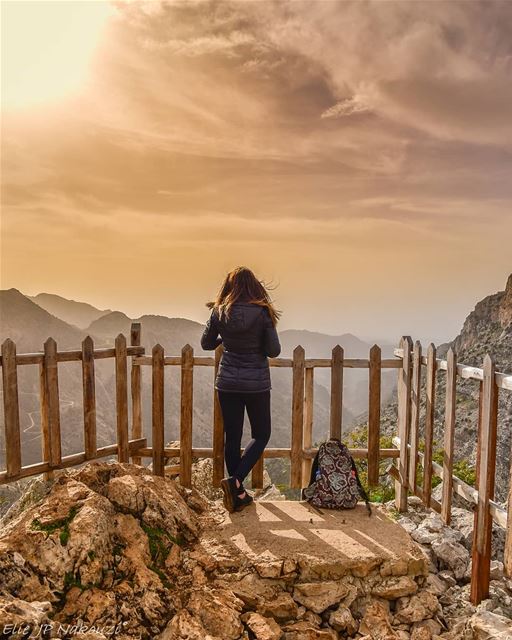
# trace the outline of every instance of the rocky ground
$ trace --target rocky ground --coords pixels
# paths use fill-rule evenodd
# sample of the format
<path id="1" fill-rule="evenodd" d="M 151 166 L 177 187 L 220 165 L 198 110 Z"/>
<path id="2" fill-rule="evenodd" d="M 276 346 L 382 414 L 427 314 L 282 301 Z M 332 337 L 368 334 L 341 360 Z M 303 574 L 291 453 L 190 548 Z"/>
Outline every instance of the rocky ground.
<path id="1" fill-rule="evenodd" d="M 59 474 L 55 482 L 34 501 L 27 499 L 10 510 L 4 518 L 0 542 L 0 631 L 1 637 L 28 637 L 101 639 L 113 636 L 120 639 L 199 640 L 322 640 L 345 638 L 372 640 L 468 640 L 472 638 L 512 639 L 510 616 L 512 608 L 512 585 L 502 577 L 498 560 L 493 566 L 492 598 L 475 609 L 467 601 L 469 560 L 467 530 L 444 528 L 437 517 L 416 508 L 398 521 L 420 545 L 406 537 L 402 555 L 383 561 L 377 554 L 374 563 L 339 564 L 334 555 L 313 566 L 301 552 L 274 561 L 248 553 L 228 535 L 220 535 L 227 517 L 220 503 L 211 501 L 195 489 L 187 490 L 171 479 L 155 477 L 147 469 L 129 464 L 97 462 Z M 374 517 L 386 530 L 394 526 L 382 510 L 375 509 Z M 247 513 L 231 515 L 232 524 Z M 357 534 L 364 539 L 362 526 Z"/>

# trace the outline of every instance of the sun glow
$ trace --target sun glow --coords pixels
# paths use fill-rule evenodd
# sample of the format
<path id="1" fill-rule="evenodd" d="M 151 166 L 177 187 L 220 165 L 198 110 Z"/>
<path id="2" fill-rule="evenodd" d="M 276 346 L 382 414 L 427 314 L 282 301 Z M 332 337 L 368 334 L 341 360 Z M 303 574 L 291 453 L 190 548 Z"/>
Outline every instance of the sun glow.
<path id="1" fill-rule="evenodd" d="M 85 89 L 90 62 L 108 18 L 115 13 L 115 8 L 108 2 L 101 0 L 72 0 L 48 1 L 3 0 L 1 4 L 2 18 L 2 108 L 10 110 L 30 107 L 56 101 Z"/>

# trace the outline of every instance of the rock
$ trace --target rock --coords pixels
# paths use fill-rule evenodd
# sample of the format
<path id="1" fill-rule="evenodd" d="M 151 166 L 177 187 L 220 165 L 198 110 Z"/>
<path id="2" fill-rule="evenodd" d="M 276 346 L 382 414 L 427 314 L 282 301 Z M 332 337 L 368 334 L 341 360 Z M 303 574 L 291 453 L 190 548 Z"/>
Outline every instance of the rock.
<path id="1" fill-rule="evenodd" d="M 417 542 L 421 544 L 430 544 L 439 537 L 438 533 L 431 531 L 426 527 L 420 526 L 412 532 L 411 537 Z"/>
<path id="2" fill-rule="evenodd" d="M 426 581 L 426 589 L 432 592 L 434 595 L 439 596 L 446 592 L 448 588 L 448 584 L 437 575 L 432 573 L 427 576 Z"/>
<path id="3" fill-rule="evenodd" d="M 349 593 L 348 587 L 343 583 L 336 581 L 322 581 L 324 582 L 303 583 L 296 584 L 293 591 L 293 599 L 312 611 L 316 613 L 321 613 L 329 607 L 337 603 Z"/>
<path id="4" fill-rule="evenodd" d="M 473 631 L 473 640 L 509 640 L 512 636 L 512 621 L 504 617 L 491 612 L 481 611 L 472 616 L 468 623 L 469 628 Z"/>
<path id="5" fill-rule="evenodd" d="M 424 590 L 408 598 L 401 598 L 396 602 L 395 619 L 398 623 L 405 623 L 410 624 L 424 620 L 433 616 L 439 608 L 439 603 L 436 596 L 429 591 Z"/>
<path id="6" fill-rule="evenodd" d="M 188 611 L 198 620 L 207 632 L 214 636 L 218 636 L 224 640 L 237 640 L 243 631 L 243 627 L 240 621 L 240 613 L 243 603 L 232 592 L 225 590 L 204 588 L 200 590 L 193 591 L 187 606 Z"/>
<path id="7" fill-rule="evenodd" d="M 503 577 L 504 567 L 503 562 L 497 561 L 498 560 L 493 560 L 491 561 L 490 572 L 490 579 L 493 580 L 497 580 Z"/>
<path id="8" fill-rule="evenodd" d="M 441 625 L 437 620 L 433 619 L 428 619 L 412 624 L 412 630 L 422 628 L 427 628 L 432 636 L 441 634 L 443 629 Z"/>
<path id="9" fill-rule="evenodd" d="M 382 581 L 372 588 L 372 595 L 387 599 L 392 600 L 415 593 L 418 589 L 418 586 L 414 579 L 410 576 L 402 576 L 398 577 L 390 577 Z"/>
<path id="10" fill-rule="evenodd" d="M 283 627 L 284 635 L 284 640 L 337 640 L 337 635 L 335 631 L 331 629 L 318 629 L 313 626 L 308 621 L 298 621 L 300 622 L 290 623 Z"/>
<path id="11" fill-rule="evenodd" d="M 281 592 L 276 597 L 271 600 L 265 601 L 258 606 L 258 611 L 266 616 L 270 616 L 279 621 L 283 621 L 295 619 L 297 615 L 297 605 L 290 594 L 287 592 Z"/>
<path id="12" fill-rule="evenodd" d="M 15 634 L 15 629 L 38 630 L 42 624 L 49 623 L 48 613 L 51 611 L 51 602 L 45 602 L 33 601 L 29 602 L 10 596 L 8 597 L 0 597 L 0 630 L 2 630 L 6 637 L 9 637 L 11 631 Z"/>
<path id="13" fill-rule="evenodd" d="M 387 609 L 382 603 L 375 601 L 368 606 L 359 628 L 359 633 L 366 634 L 373 640 L 399 640 L 398 634 L 393 630 L 389 621 L 389 617 Z"/>
<path id="14" fill-rule="evenodd" d="M 456 579 L 462 579 L 465 573 L 470 559 L 467 549 L 459 543 L 445 538 L 441 538 L 432 542 L 431 547 L 437 558 L 447 567 L 452 570 Z"/>
<path id="15" fill-rule="evenodd" d="M 330 614 L 328 619 L 329 625 L 337 631 L 343 631 L 349 636 L 354 634 L 358 629 L 358 624 L 352 615 L 351 611 L 346 607 L 341 605 L 334 611 Z"/>
<path id="16" fill-rule="evenodd" d="M 199 621 L 194 617 L 185 609 L 183 609 L 173 617 L 165 629 L 157 638 L 157 640 L 216 640 L 206 633 L 206 631 Z"/>
<path id="17" fill-rule="evenodd" d="M 242 616 L 242 619 L 256 637 L 256 640 L 279 640 L 282 635 L 282 631 L 280 627 L 273 618 L 266 618 L 257 613 L 250 612 Z"/>
<path id="18" fill-rule="evenodd" d="M 235 576 L 235 580 L 229 582 L 229 587 L 237 597 L 238 597 L 249 607 L 254 609 L 267 600 L 274 600 L 280 590 L 279 586 L 271 581 L 265 580 L 253 573 L 249 573 L 241 577 Z"/>
<path id="19" fill-rule="evenodd" d="M 410 635 L 410 640 L 432 640 L 432 634 L 428 628 L 424 627 L 419 627 L 414 629 Z"/>

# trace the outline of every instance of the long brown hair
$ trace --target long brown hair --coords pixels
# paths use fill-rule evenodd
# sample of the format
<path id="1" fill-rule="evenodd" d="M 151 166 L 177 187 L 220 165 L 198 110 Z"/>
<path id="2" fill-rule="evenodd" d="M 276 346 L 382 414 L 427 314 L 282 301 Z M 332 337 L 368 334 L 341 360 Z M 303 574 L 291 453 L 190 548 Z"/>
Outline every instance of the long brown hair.
<path id="1" fill-rule="evenodd" d="M 267 308 L 273 323 L 275 327 L 282 312 L 275 308 L 268 292 L 271 287 L 262 281 L 258 280 L 254 274 L 249 268 L 241 266 L 234 269 L 227 274 L 221 287 L 214 301 L 206 303 L 207 307 L 216 309 L 220 319 L 224 315 L 228 318 L 231 307 L 236 301 L 256 304 Z"/>

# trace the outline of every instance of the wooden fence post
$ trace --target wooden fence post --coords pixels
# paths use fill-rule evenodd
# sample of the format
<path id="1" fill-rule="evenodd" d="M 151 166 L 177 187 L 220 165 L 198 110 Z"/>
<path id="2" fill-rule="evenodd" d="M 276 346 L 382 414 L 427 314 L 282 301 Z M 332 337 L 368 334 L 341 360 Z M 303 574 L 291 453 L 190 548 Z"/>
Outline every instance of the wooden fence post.
<path id="1" fill-rule="evenodd" d="M 180 430 L 180 485 L 187 487 L 192 487 L 192 435 L 193 403 L 193 363 L 194 355 L 193 348 L 188 344 L 183 347 L 181 354 L 181 407 Z"/>
<path id="2" fill-rule="evenodd" d="M 132 355 L 131 372 L 131 389 L 132 411 L 132 439 L 137 439 L 142 438 L 142 407 L 141 384 L 142 371 L 140 366 L 134 364 L 134 358 Z M 141 323 L 131 323 L 130 342 L 131 346 L 141 346 Z M 143 464 L 141 456 L 132 456 L 132 463 L 139 465 Z"/>
<path id="3" fill-rule="evenodd" d="M 95 458 L 97 451 L 96 422 L 95 372 L 94 363 L 94 344 L 91 337 L 87 336 L 82 343 L 82 375 L 83 397 L 84 435 L 84 442 L 85 456 L 87 460 Z"/>
<path id="4" fill-rule="evenodd" d="M 498 398 L 498 390 L 495 383 L 495 367 L 493 359 L 488 353 L 484 358 L 481 418 L 479 429 L 479 448 L 477 478 L 478 501 L 475 512 L 475 519 L 473 539 L 471 587 L 471 602 L 476 605 L 489 596 L 491 549 L 492 519 L 489 506 L 489 501 L 494 498 L 497 428 Z"/>
<path id="5" fill-rule="evenodd" d="M 222 479 L 224 478 L 224 431 L 222 414 L 218 396 L 218 392 L 214 389 L 213 424 L 213 486 L 218 488 Z M 223 346 L 219 345 L 215 351 L 214 381 L 217 375 L 220 361 L 223 351 Z"/>
<path id="6" fill-rule="evenodd" d="M 117 423 L 117 435 L 118 457 L 118 462 L 129 462 L 128 431 L 128 401 L 127 378 L 127 348 L 126 339 L 124 335 L 120 333 L 116 338 L 115 343 L 116 401 Z"/>
<path id="7" fill-rule="evenodd" d="M 48 409 L 48 403 L 46 395 L 46 372 L 45 361 L 43 357 L 43 361 L 39 366 L 39 378 L 40 400 L 41 427 L 42 447 L 42 460 L 46 462 L 50 460 L 49 420 Z M 43 479 L 46 481 L 54 479 L 54 471 L 47 471 L 43 473 Z"/>
<path id="8" fill-rule="evenodd" d="M 369 357 L 369 405 L 368 428 L 368 484 L 373 487 L 379 484 L 380 441 L 381 389 L 381 350 L 379 346 L 375 344 L 370 350 Z"/>
<path id="9" fill-rule="evenodd" d="M 507 524 L 505 545 L 504 554 L 504 573 L 508 578 L 512 578 L 512 462 L 510 466 L 508 499 L 507 506 Z"/>
<path id="10" fill-rule="evenodd" d="M 342 431 L 343 388 L 343 370 L 344 350 L 340 345 L 336 345 L 332 350 L 331 365 L 331 391 L 330 414 L 330 437 L 341 439 Z"/>
<path id="11" fill-rule="evenodd" d="M 313 426 L 314 383 L 314 367 L 309 367 L 305 369 L 305 383 L 304 406 L 304 420 L 303 443 L 303 450 L 310 449 L 313 444 L 312 434 Z M 304 458 L 302 464 L 302 488 L 309 484 L 312 462 L 312 458 Z"/>
<path id="12" fill-rule="evenodd" d="M 419 434 L 419 424 L 420 402 L 421 387 L 422 349 L 420 341 L 416 341 L 414 345 L 411 398 L 411 423 L 410 446 L 409 471 L 409 478 L 408 480 L 410 492 L 415 495 L 417 487 L 417 477 Z"/>
<path id="13" fill-rule="evenodd" d="M 19 403 L 16 358 L 16 347 L 14 342 L 8 337 L 3 343 L 1 348 L 2 356 L 2 374 L 5 430 L 6 464 L 7 477 L 15 478 L 20 473 L 21 467 L 20 425 L 19 414 Z"/>
<path id="14" fill-rule="evenodd" d="M 299 345 L 293 350 L 292 379 L 292 424 L 290 486 L 292 488 L 301 488 L 302 474 L 302 453 L 303 431 L 304 397 L 304 383 L 305 377 L 304 368 L 305 353 L 303 347 Z"/>
<path id="15" fill-rule="evenodd" d="M 427 507 L 431 507 L 432 475 L 433 439 L 435 416 L 435 395 L 437 366 L 436 353 L 436 347 L 431 343 L 428 348 L 427 355 L 426 396 L 425 435 L 425 442 L 423 466 L 423 498 L 424 502 Z"/>
<path id="16" fill-rule="evenodd" d="M 441 516 L 445 524 L 449 525 L 451 520 L 451 508 L 453 492 L 453 474 L 454 452 L 455 419 L 456 401 L 456 392 L 457 360 L 455 352 L 450 348 L 447 355 L 446 390 L 445 424 L 444 437 L 443 466 L 443 478 Z"/>
<path id="17" fill-rule="evenodd" d="M 160 344 L 156 344 L 152 350 L 152 449 L 153 475 L 164 476 L 164 349 Z"/>
<path id="18" fill-rule="evenodd" d="M 50 466 L 55 467 L 60 465 L 62 457 L 61 450 L 60 415 L 58 375 L 57 354 L 57 345 L 54 339 L 49 337 L 44 344 L 44 360 L 45 384 L 45 392 L 42 401 L 47 404 L 43 412 L 47 415 L 48 421 L 48 427 L 47 436 L 49 444 L 49 460 Z"/>
<path id="19" fill-rule="evenodd" d="M 399 478 L 396 483 L 395 502 L 397 510 L 401 512 L 406 512 L 408 507 L 407 499 L 408 497 L 408 465 L 409 455 L 408 446 L 410 429 L 411 409 L 411 357 L 412 341 L 409 336 L 403 336 L 400 342 L 400 346 L 403 350 L 403 355 L 402 366 L 399 370 L 398 375 L 398 430 L 400 441 L 400 451 L 398 473 Z"/>

